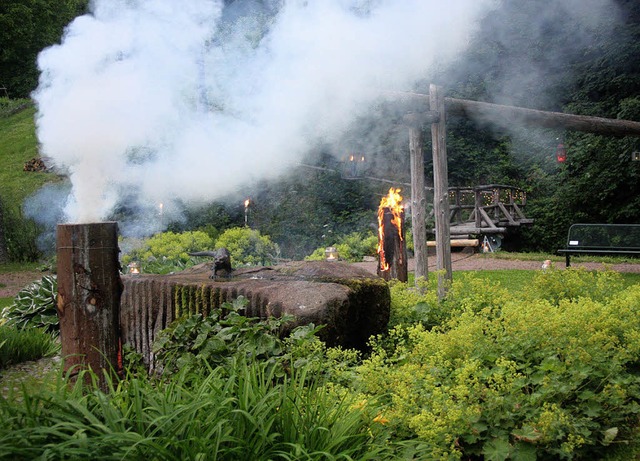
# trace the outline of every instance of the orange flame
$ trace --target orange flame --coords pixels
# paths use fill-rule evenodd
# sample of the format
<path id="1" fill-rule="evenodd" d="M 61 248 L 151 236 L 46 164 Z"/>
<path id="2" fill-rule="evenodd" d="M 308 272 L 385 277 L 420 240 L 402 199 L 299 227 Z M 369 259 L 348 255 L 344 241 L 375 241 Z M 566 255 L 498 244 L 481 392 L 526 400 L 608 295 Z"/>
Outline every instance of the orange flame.
<path id="1" fill-rule="evenodd" d="M 391 187 L 387 196 L 383 197 L 380 203 L 378 211 L 378 234 L 379 240 L 377 252 L 378 252 L 380 264 L 380 268 L 383 272 L 389 270 L 390 266 L 385 257 L 384 240 L 385 242 L 385 231 L 384 220 L 385 210 L 389 210 L 392 215 L 391 223 L 398 233 L 400 240 L 402 240 L 402 212 L 403 214 L 402 197 L 400 194 L 401 189 Z"/>

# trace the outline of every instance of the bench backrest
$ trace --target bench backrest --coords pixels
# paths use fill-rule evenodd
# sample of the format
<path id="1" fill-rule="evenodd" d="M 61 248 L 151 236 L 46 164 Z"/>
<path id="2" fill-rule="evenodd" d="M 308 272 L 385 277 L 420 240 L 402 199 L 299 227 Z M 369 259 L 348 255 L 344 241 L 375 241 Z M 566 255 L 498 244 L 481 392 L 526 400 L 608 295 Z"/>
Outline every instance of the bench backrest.
<path id="1" fill-rule="evenodd" d="M 640 250 L 640 224 L 572 224 L 568 233 L 567 248 L 594 249 L 613 249 Z"/>

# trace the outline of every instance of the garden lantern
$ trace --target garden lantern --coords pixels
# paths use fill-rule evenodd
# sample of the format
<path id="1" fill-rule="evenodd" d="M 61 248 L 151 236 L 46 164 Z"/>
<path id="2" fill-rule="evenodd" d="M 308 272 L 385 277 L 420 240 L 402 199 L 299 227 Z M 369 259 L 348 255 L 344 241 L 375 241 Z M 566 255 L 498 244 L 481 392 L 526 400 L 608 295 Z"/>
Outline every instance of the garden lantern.
<path id="1" fill-rule="evenodd" d="M 338 250 L 334 247 L 327 247 L 325 250 L 325 259 L 328 261 L 338 261 L 339 257 Z"/>
<path id="2" fill-rule="evenodd" d="M 140 265 L 138 261 L 133 261 L 127 265 L 128 269 L 129 275 L 136 276 L 140 275 L 141 271 Z"/>

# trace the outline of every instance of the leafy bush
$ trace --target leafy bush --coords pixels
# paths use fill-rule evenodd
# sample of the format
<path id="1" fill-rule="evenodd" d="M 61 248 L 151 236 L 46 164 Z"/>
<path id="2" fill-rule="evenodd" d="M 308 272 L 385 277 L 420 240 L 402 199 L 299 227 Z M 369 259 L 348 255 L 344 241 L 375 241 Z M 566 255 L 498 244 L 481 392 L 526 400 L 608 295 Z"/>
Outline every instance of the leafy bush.
<path id="1" fill-rule="evenodd" d="M 231 255 L 232 264 L 234 267 L 241 266 L 266 265 L 273 264 L 276 262 L 279 252 L 278 245 L 272 242 L 268 236 L 261 235 L 259 231 L 246 227 L 236 227 L 228 229 L 222 233 L 216 242 L 215 247 L 218 248 L 222 247 L 227 248 Z"/>
<path id="2" fill-rule="evenodd" d="M 537 273 L 525 291 L 529 297 L 545 299 L 554 304 L 558 304 L 563 300 L 576 300 L 584 297 L 596 301 L 605 301 L 613 294 L 621 291 L 624 285 L 624 281 L 620 273 L 612 271 L 603 271 L 595 272 L 580 268 L 571 267 L 567 270 L 557 271 L 559 270 L 544 271 Z"/>
<path id="3" fill-rule="evenodd" d="M 179 319 L 158 335 L 153 347 L 159 366 L 166 372 L 174 373 L 179 369 L 210 369 L 228 362 L 237 354 L 255 359 L 273 362 L 274 358 L 283 356 L 285 352 L 285 343 L 279 336 L 279 332 L 286 323 L 292 320 L 292 317 L 272 318 L 263 321 L 241 315 L 248 303 L 246 298 L 240 297 L 231 302 L 225 302 L 219 309 L 214 309 L 205 317 L 199 314 L 184 317 Z M 299 327 L 294 337 L 297 341 L 312 340 L 316 331 L 313 325 Z"/>
<path id="4" fill-rule="evenodd" d="M 121 258 L 122 265 L 126 266 L 132 261 L 139 261 L 143 272 L 150 273 L 167 273 L 173 271 L 182 270 L 192 265 L 197 261 L 187 254 L 190 252 L 207 251 L 214 249 L 214 243 L 207 233 L 200 231 L 191 231 L 180 233 L 169 232 L 158 234 L 144 241 L 140 247 L 133 249 Z"/>
<path id="5" fill-rule="evenodd" d="M 10 260 L 14 262 L 29 262 L 39 260 L 42 255 L 37 243 L 39 237 L 43 232 L 43 228 L 30 219 L 26 218 L 21 208 L 16 206 L 6 206 L 6 201 L 1 201 L 0 206 L 2 209 L 4 222 L 0 222 L 0 226 L 4 226 L 4 230 L 6 245 Z"/>
<path id="6" fill-rule="evenodd" d="M 364 256 L 375 256 L 377 252 L 378 239 L 376 235 L 369 233 L 354 232 L 350 234 L 336 238 L 336 242 L 333 246 L 337 249 L 340 259 L 350 262 L 357 262 L 362 261 Z M 321 247 L 316 249 L 312 254 L 305 258 L 305 260 L 325 260 L 325 247 Z"/>
<path id="7" fill-rule="evenodd" d="M 57 278 L 52 275 L 46 275 L 41 280 L 32 283 L 18 292 L 13 303 L 2 310 L 2 318 L 6 320 L 6 325 L 23 329 L 35 327 L 42 328 L 48 332 L 57 334 L 59 327 L 59 321 L 56 308 L 57 284 Z"/>
<path id="8" fill-rule="evenodd" d="M 0 369 L 26 361 L 34 360 L 53 355 L 59 350 L 59 345 L 47 332 L 39 328 L 19 329 L 10 326 L 4 325 L 0 327 Z"/>
<path id="9" fill-rule="evenodd" d="M 28 107 L 33 106 L 33 101 L 27 98 L 19 99 L 12 99 L 5 97 L 0 97 L 0 118 L 5 118 L 10 116 Z"/>
<path id="10" fill-rule="evenodd" d="M 399 437 L 417 437 L 423 442 L 424 456 L 439 459 L 482 458 L 490 460 L 519 459 L 599 459 L 614 444 L 619 446 L 635 440 L 640 410 L 640 383 L 638 376 L 640 355 L 640 285 L 603 295 L 601 288 L 613 276 L 607 272 L 562 274 L 560 270 L 539 275 L 537 296 L 532 289 L 523 299 L 505 298 L 500 290 L 489 289 L 481 298 L 477 293 L 470 297 L 446 301 L 462 310 L 430 330 L 419 324 L 406 327 L 398 326 L 383 340 L 374 341 L 372 354 L 359 370 L 361 387 L 371 395 L 386 396 L 387 417 Z M 580 297 L 549 300 L 545 289 L 553 278 L 576 277 L 575 286 L 593 284 L 593 290 L 580 290 Z"/>
<path id="11" fill-rule="evenodd" d="M 397 325 L 406 325 L 422 323 L 430 327 L 440 323 L 442 308 L 438 301 L 437 294 L 432 283 L 431 289 L 427 289 L 427 282 L 421 281 L 418 287 L 412 286 L 405 282 L 400 282 L 395 280 L 390 282 L 391 304 L 389 327 L 391 328 Z"/>

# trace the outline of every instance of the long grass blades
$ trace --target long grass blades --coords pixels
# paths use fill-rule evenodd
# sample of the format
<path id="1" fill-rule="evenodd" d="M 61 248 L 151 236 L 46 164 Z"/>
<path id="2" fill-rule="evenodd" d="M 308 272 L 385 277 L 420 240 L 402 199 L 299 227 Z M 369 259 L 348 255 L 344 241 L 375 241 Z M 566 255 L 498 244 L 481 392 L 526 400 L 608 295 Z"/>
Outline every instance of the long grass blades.
<path id="1" fill-rule="evenodd" d="M 122 380 L 109 373 L 99 376 L 91 371 L 82 370 L 73 377 L 74 369 L 65 374 L 61 371 L 53 389 L 26 393 L 23 402 L 0 400 L 0 445 L 0 459 L 56 459 L 159 460 L 192 459 L 221 460 L 316 460 L 381 459 L 388 453 L 388 445 L 375 443 L 370 418 L 355 408 L 350 398 L 338 396 L 324 385 L 324 381 L 316 376 L 317 367 L 299 368 L 283 375 L 282 363 L 265 361 L 240 351 L 223 363 L 209 367 L 192 368 L 159 377 L 150 377 L 127 370 Z"/>

